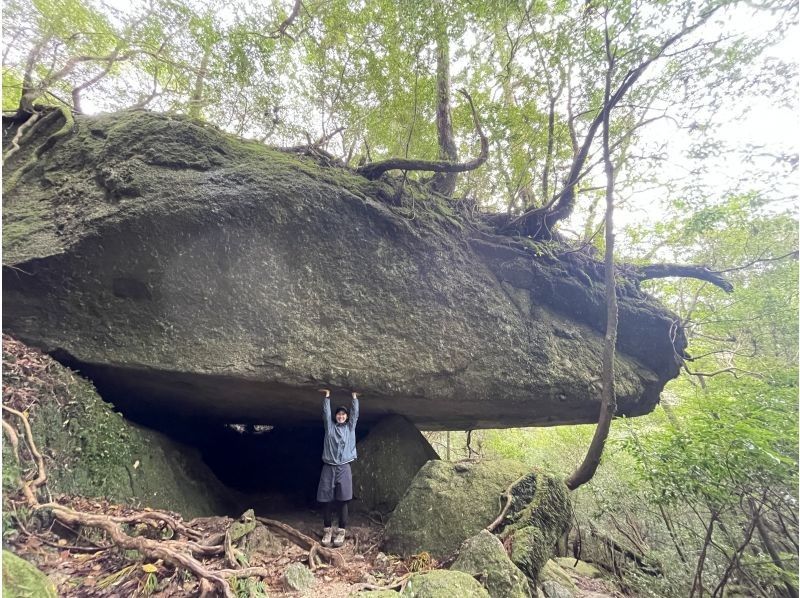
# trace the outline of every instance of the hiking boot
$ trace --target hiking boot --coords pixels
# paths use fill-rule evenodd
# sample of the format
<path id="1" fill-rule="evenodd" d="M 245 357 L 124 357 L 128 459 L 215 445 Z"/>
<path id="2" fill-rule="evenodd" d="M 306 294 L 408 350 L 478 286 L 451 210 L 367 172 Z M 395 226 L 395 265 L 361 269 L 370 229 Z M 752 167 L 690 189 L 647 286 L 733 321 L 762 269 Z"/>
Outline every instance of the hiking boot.
<path id="1" fill-rule="evenodd" d="M 333 541 L 333 547 L 340 547 L 344 544 L 345 540 L 345 536 L 346 530 L 343 528 L 338 528 L 335 537 Z"/>
<path id="2" fill-rule="evenodd" d="M 321 542 L 322 546 L 327 547 L 331 546 L 332 538 L 332 527 L 325 527 L 323 535 Z"/>

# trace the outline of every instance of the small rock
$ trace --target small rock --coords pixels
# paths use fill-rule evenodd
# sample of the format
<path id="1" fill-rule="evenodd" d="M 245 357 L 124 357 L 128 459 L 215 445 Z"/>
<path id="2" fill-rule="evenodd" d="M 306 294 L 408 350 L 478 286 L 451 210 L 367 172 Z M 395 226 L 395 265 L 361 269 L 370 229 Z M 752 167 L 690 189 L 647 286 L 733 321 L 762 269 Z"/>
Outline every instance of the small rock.
<path id="1" fill-rule="evenodd" d="M 315 580 L 314 574 L 302 563 L 292 563 L 285 569 L 283 577 L 286 587 L 291 590 L 298 591 L 304 591 L 308 589 L 314 584 Z"/>
<path id="2" fill-rule="evenodd" d="M 596 567 L 585 562 L 569 557 L 558 557 L 554 559 L 565 571 L 589 578 L 596 579 L 604 577 L 603 573 Z"/>
<path id="3" fill-rule="evenodd" d="M 545 564 L 540 571 L 538 581 L 540 584 L 548 581 L 553 581 L 571 590 L 575 590 L 576 588 L 570 576 L 557 562 L 550 558 Z"/>
<path id="4" fill-rule="evenodd" d="M 554 581 L 546 581 L 542 583 L 541 588 L 545 598 L 574 598 L 574 593 L 569 589 L 561 585 Z"/>
<path id="5" fill-rule="evenodd" d="M 489 598 L 489 593 L 475 578 L 464 572 L 448 570 L 434 570 L 424 573 L 416 573 L 410 577 L 399 596 L 404 598 Z"/>
<path id="6" fill-rule="evenodd" d="M 388 572 L 391 567 L 391 563 L 388 557 L 382 552 L 378 552 L 374 560 L 373 565 L 374 569 L 378 570 L 384 573 Z"/>

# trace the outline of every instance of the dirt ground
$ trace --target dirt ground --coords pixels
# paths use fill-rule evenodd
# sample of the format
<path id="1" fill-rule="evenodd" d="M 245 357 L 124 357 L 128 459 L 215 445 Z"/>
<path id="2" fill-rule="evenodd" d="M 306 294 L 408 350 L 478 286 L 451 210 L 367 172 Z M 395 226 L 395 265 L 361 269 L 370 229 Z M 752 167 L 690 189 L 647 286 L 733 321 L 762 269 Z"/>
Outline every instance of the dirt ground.
<path id="1" fill-rule="evenodd" d="M 56 585 L 59 596 L 69 598 L 150 596 L 156 598 L 192 597 L 199 595 L 199 583 L 191 574 L 177 570 L 163 562 L 144 559 L 137 553 L 107 546 L 104 538 L 79 530 L 66 530 L 58 523 L 30 519 L 20 531 L 5 538 L 14 552 L 37 565 Z M 319 566 L 313 573 L 316 580 L 311 589 L 301 593 L 288 590 L 282 575 L 289 564 L 298 562 L 308 566 L 308 552 L 288 540 L 281 540 L 282 552 L 274 557 L 254 556 L 248 565 L 265 567 L 272 574 L 263 581 L 270 597 L 279 597 L 344 598 L 361 588 L 361 584 L 390 585 L 414 568 L 413 558 L 406 561 L 380 554 L 379 547 L 383 530 L 382 524 L 360 513 L 351 516 L 346 544 L 337 551 L 344 557 L 345 567 Z M 260 513 L 255 514 L 280 521 L 317 540 L 321 537 L 321 516 L 319 512 L 307 510 Z M 86 512 L 120 516 L 131 514 L 131 510 L 119 505 L 76 497 L 60 497 L 59 501 Z M 191 522 L 191 527 L 209 534 L 226 530 L 232 520 L 226 517 L 213 517 Z M 202 560 L 203 564 L 210 570 L 228 567 L 221 556 Z M 241 596 L 260 596 L 246 590 L 241 581 Z"/>

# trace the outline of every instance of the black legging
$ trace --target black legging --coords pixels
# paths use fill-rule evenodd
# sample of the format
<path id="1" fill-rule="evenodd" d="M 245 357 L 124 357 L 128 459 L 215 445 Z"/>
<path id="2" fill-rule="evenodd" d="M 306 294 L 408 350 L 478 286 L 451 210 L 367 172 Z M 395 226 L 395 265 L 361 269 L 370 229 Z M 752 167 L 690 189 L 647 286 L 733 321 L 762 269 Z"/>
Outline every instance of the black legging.
<path id="1" fill-rule="evenodd" d="M 344 530 L 347 526 L 348 518 L 348 501 L 332 501 L 323 503 L 324 513 L 323 511 L 324 527 L 331 527 L 332 521 L 333 507 L 334 503 L 338 504 L 338 527 Z"/>

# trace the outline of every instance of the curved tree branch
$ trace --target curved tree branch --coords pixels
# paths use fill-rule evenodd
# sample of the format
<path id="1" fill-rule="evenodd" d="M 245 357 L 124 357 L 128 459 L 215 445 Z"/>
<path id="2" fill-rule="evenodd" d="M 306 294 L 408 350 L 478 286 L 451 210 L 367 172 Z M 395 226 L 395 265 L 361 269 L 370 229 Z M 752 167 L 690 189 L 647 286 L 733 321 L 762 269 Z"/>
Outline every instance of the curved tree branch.
<path id="1" fill-rule="evenodd" d="M 683 277 L 694 278 L 711 283 L 728 293 L 732 292 L 734 288 L 732 284 L 723 277 L 719 271 L 710 270 L 707 266 L 684 265 L 676 264 L 655 264 L 651 265 L 638 267 L 634 275 L 639 281 L 657 278 L 674 277 Z"/>
<path id="2" fill-rule="evenodd" d="M 457 90 L 467 99 L 470 105 L 475 127 L 480 137 L 481 149 L 479 156 L 469 161 L 460 163 L 443 160 L 428 161 L 399 158 L 393 158 L 383 161 L 367 164 L 358 168 L 356 172 L 371 180 L 376 179 L 389 170 L 405 170 L 454 173 L 474 170 L 484 164 L 488 158 L 489 142 L 482 129 L 478 115 L 471 97 L 465 90 Z"/>

